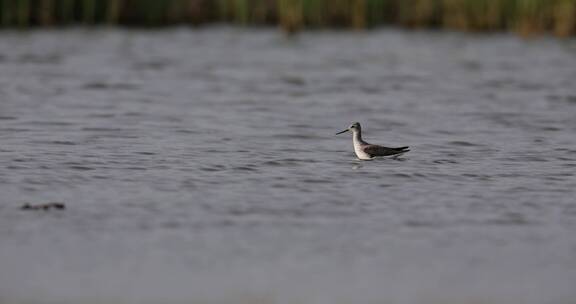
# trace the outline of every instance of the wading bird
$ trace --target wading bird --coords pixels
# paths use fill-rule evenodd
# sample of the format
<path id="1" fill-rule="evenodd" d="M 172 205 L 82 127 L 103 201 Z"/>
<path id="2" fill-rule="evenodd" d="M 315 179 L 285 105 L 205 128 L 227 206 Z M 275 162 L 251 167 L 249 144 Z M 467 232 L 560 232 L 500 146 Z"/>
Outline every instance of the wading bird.
<path id="1" fill-rule="evenodd" d="M 370 144 L 366 142 L 362 139 L 361 128 L 360 124 L 357 122 L 355 122 L 347 129 L 340 132 L 336 133 L 336 135 L 351 131 L 353 136 L 353 142 L 354 150 L 357 156 L 361 160 L 370 160 L 376 157 L 392 156 L 396 157 L 410 151 L 408 146 L 393 148 Z"/>

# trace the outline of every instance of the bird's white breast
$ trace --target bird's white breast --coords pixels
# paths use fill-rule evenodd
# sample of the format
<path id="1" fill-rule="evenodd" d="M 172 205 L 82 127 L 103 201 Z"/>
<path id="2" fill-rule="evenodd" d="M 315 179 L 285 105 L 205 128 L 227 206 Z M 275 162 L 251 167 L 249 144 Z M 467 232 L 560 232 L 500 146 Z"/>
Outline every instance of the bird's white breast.
<path id="1" fill-rule="evenodd" d="M 358 140 L 354 139 L 353 144 L 355 153 L 359 159 L 364 160 L 368 160 L 373 158 L 363 150 L 362 147 L 361 143 Z"/>

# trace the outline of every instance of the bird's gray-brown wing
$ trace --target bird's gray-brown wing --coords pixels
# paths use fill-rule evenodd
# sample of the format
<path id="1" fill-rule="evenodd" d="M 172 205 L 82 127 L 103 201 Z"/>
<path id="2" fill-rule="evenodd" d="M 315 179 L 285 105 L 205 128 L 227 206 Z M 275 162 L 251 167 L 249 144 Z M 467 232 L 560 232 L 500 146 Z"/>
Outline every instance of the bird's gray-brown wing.
<path id="1" fill-rule="evenodd" d="M 404 153 L 409 151 L 409 147 L 408 146 L 395 148 L 386 147 L 375 145 L 368 145 L 364 147 L 363 146 L 364 153 L 365 152 L 372 157 L 381 156 L 390 156 L 399 154 Z"/>

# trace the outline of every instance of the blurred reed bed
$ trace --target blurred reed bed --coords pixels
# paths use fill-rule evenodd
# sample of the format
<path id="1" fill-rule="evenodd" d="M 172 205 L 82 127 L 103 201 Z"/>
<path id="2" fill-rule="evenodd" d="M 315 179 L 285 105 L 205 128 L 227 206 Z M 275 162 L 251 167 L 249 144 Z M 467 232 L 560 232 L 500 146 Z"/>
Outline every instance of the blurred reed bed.
<path id="1" fill-rule="evenodd" d="M 576 0 L 0 0 L 0 24 L 5 27 L 51 26 L 77 24 L 104 24 L 134 26 L 160 26 L 180 24 L 188 24 L 197 25 L 214 22 L 221 22 L 245 25 L 279 25 L 286 33 L 294 33 L 305 28 L 318 28 L 333 27 L 363 29 L 384 25 L 393 25 L 411 28 L 441 28 L 465 31 L 514 31 L 526 36 L 548 33 L 563 37 L 576 35 Z"/>

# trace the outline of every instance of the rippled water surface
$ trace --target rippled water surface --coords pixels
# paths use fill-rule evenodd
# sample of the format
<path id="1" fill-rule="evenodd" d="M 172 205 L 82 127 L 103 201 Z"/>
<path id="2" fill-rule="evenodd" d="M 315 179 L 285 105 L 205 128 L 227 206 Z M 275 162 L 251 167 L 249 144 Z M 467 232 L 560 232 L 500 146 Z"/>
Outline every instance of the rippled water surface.
<path id="1" fill-rule="evenodd" d="M 458 303 L 576 303 L 576 42 L 545 39 L 526 41 L 507 35 L 483 36 L 427 32 L 377 31 L 365 33 L 311 32 L 289 41 L 273 30 L 214 28 L 196 30 L 182 28 L 156 31 L 124 30 L 59 30 L 0 33 L 0 302 L 5 303 L 391 303 L 413 304 Z M 356 161 L 349 135 L 333 135 L 354 121 L 362 122 L 367 141 L 387 145 L 411 145 L 412 151 L 399 160 Z M 52 202 L 66 202 L 66 211 L 19 211 L 21 204 Z"/>

